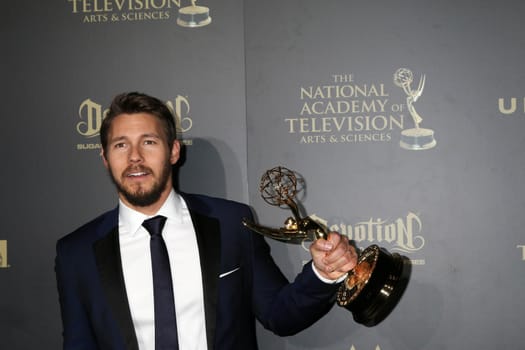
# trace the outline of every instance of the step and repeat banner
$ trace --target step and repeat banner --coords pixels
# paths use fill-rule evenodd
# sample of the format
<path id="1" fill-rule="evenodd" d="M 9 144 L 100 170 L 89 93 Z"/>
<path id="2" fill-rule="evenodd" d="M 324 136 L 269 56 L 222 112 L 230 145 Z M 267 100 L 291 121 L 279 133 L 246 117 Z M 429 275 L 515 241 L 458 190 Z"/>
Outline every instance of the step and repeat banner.
<path id="1" fill-rule="evenodd" d="M 61 349 L 61 324 L 54 272 L 55 240 L 116 204 L 116 194 L 101 162 L 98 130 L 112 96 L 125 91 L 141 91 L 161 98 L 173 109 L 185 148 L 178 178 L 179 189 L 250 203 L 260 224 L 280 228 L 291 211 L 266 204 L 259 194 L 260 176 L 277 165 L 296 171 L 301 187 L 297 198 L 303 213 L 348 237 L 361 249 L 374 244 L 407 257 L 412 271 L 405 293 L 392 313 L 377 326 L 367 327 L 355 322 L 350 312 L 336 305 L 321 321 L 297 335 L 281 338 L 258 326 L 260 349 L 396 350 L 447 349 L 522 349 L 525 303 L 521 293 L 525 277 L 525 155 L 525 70 L 524 3 L 516 0 L 503 2 L 386 0 L 363 3 L 354 1 L 154 0 L 57 0 L 50 2 L 7 2 L 0 16 L 2 51 L 0 62 L 3 148 L 0 245 L 0 341 L 2 349 Z M 309 257 L 308 244 L 290 244 L 269 240 L 276 262 L 291 279 Z"/>

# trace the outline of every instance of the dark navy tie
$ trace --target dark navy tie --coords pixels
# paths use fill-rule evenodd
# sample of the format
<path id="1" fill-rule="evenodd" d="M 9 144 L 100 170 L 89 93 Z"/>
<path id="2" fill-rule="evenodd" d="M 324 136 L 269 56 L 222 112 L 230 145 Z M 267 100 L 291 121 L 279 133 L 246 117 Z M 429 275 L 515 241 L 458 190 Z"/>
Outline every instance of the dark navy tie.
<path id="1" fill-rule="evenodd" d="M 155 350 L 178 350 L 178 342 L 174 300 L 173 287 L 168 252 L 163 238 L 161 234 L 167 217 L 161 216 L 156 216 L 143 222 L 143 225 L 150 234 L 150 245 L 152 264 L 154 295 L 155 342 Z"/>

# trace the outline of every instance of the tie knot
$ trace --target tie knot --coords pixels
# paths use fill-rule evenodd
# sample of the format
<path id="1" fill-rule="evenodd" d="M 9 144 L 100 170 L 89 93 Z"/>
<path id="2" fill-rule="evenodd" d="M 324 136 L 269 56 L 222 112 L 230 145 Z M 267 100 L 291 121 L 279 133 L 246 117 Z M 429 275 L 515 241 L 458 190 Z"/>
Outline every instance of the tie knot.
<path id="1" fill-rule="evenodd" d="M 142 225 L 149 232 L 151 236 L 161 235 L 162 230 L 165 224 L 167 218 L 163 216 L 159 215 L 152 218 L 145 220 Z"/>

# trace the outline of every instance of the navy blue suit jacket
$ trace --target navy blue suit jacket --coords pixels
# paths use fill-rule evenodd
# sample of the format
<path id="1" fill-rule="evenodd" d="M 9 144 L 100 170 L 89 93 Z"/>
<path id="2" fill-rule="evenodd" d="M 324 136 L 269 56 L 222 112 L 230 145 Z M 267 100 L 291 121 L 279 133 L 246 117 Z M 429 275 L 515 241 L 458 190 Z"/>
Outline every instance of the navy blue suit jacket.
<path id="1" fill-rule="evenodd" d="M 251 212 L 248 206 L 231 201 L 203 196 L 182 194 L 188 205 L 197 236 L 201 265 L 204 292 L 207 339 L 209 348 L 218 350 L 235 349 L 257 349 L 255 330 L 255 317 L 268 329 L 279 335 L 292 335 L 308 327 L 326 313 L 333 306 L 337 285 L 324 284 L 314 274 L 308 263 L 292 283 L 288 282 L 272 259 L 269 247 L 263 237 L 248 230 L 240 223 L 243 217 L 252 218 Z M 64 349 L 101 349 L 137 350 L 138 346 L 128 303 L 121 264 L 118 233 L 118 208 L 102 215 L 58 241 L 55 265 L 63 325 Z M 221 278 L 221 273 L 236 271 Z"/>

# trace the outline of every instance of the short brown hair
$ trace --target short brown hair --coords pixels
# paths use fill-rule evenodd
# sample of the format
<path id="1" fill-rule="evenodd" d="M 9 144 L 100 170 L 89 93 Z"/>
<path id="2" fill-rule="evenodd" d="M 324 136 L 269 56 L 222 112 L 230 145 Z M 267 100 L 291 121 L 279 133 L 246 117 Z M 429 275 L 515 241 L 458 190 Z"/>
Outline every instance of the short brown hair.
<path id="1" fill-rule="evenodd" d="M 173 115 L 165 103 L 154 97 L 142 93 L 134 92 L 129 92 L 116 95 L 112 101 L 108 112 L 104 118 L 100 130 L 100 138 L 103 150 L 106 152 L 109 129 L 114 118 L 121 114 L 148 113 L 158 118 L 162 122 L 170 150 L 176 138 L 176 127 Z"/>

